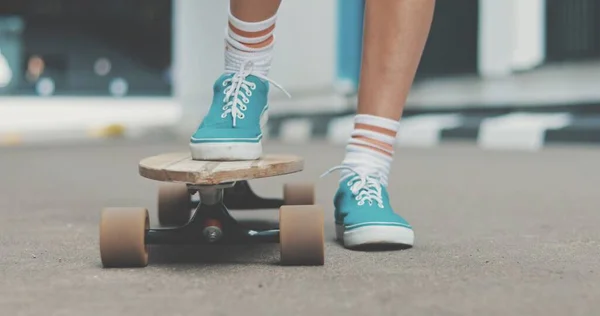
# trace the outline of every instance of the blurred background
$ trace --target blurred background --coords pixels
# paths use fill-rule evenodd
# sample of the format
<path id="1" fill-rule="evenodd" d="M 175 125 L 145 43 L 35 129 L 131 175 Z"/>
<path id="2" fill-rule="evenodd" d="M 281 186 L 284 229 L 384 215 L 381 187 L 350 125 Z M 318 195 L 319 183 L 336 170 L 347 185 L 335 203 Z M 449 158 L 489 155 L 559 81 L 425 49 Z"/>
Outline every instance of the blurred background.
<path id="1" fill-rule="evenodd" d="M 319 177 L 324 171 L 340 163 L 353 126 L 361 51 L 363 0 L 284 0 L 277 21 L 275 57 L 270 77 L 293 95 L 291 99 L 272 89 L 266 152 L 302 155 L 306 162 L 302 173 L 252 181 L 253 189 L 263 197 L 281 197 L 284 182 L 306 181 L 317 184 L 316 200 L 325 210 L 326 266 L 283 269 L 278 266 L 279 248 L 262 245 L 205 248 L 150 247 L 150 266 L 144 269 L 102 269 L 98 248 L 100 210 L 114 206 L 147 207 L 153 228 L 157 226 L 157 182 L 139 176 L 139 160 L 162 153 L 188 150 L 188 141 L 211 101 L 213 81 L 223 72 L 223 40 L 228 4 L 227 0 L 0 0 L 0 315 L 397 315 L 399 310 L 412 315 L 600 315 L 600 262 L 597 255 L 600 242 L 600 168 L 600 0 L 438 0 L 432 30 L 399 128 L 396 152 L 388 181 L 393 207 L 415 227 L 417 244 L 408 251 L 348 252 L 335 241 L 332 198 L 338 186 L 338 176 Z M 277 225 L 277 209 L 257 212 L 239 211 L 233 215 L 251 225 L 265 221 Z"/>
<path id="2" fill-rule="evenodd" d="M 0 142 L 13 144 L 26 141 L 43 129 L 45 137 L 62 139 L 104 134 L 105 129 L 141 134 L 148 129 L 164 128 L 188 135 L 198 122 L 211 97 L 211 84 L 223 67 L 222 31 L 226 23 L 227 2 L 203 0 L 4 0 L 0 5 Z M 458 112 L 486 108 L 518 109 L 551 106 L 585 106 L 588 110 L 600 101 L 600 91 L 596 84 L 600 78 L 600 2 L 593 0 L 455 0 L 438 2 L 432 30 L 407 107 L 407 116 L 424 111 Z M 274 131 L 280 133 L 281 118 L 291 115 L 309 117 L 311 124 L 323 124 L 317 117 L 333 117 L 353 113 L 360 61 L 363 0 L 307 0 L 301 2 L 287 1 L 282 6 L 277 30 L 278 42 L 271 78 L 284 86 L 294 96 L 290 101 L 277 92 L 273 93 Z M 314 50 L 298 50 L 298 42 L 309 42 Z M 310 23 L 301 28 L 296 27 L 308 15 L 317 23 Z M 297 125 L 285 135 L 302 133 Z"/>

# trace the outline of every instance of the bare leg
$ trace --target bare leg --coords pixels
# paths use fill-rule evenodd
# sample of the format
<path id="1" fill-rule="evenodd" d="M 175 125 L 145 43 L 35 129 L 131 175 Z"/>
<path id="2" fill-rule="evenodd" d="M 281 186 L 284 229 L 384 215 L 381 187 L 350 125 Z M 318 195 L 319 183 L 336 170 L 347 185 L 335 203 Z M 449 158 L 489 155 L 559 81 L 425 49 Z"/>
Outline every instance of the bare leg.
<path id="1" fill-rule="evenodd" d="M 263 21 L 271 17 L 276 14 L 280 5 L 281 0 L 230 0 L 230 5 L 231 13 L 236 17 L 241 20 L 248 22 L 256 22 Z"/>
<path id="2" fill-rule="evenodd" d="M 433 15 L 435 0 L 367 0 L 365 11 L 365 25 L 364 46 L 359 91 L 358 113 L 384 117 L 394 120 L 400 119 L 411 86 L 428 36 Z"/>
<path id="3" fill-rule="evenodd" d="M 346 154 L 342 165 L 338 167 L 342 172 L 334 203 L 336 213 L 337 237 L 349 248 L 378 244 L 388 244 L 409 247 L 414 244 L 414 233 L 410 224 L 392 209 L 390 202 L 390 194 L 387 190 L 389 173 L 394 152 L 394 145 L 401 115 L 419 63 L 428 35 L 433 15 L 435 0 L 366 0 L 364 46 L 359 92 L 358 111 L 354 121 L 355 126 L 346 148 Z"/>
<path id="4" fill-rule="evenodd" d="M 280 6 L 282 0 L 230 0 L 230 12 L 233 16 L 241 21 L 248 23 L 259 23 L 267 20 L 275 16 Z M 248 38 L 259 37 L 272 33 L 275 27 L 275 23 L 265 29 L 249 31 L 237 28 L 230 20 L 229 27 L 234 33 Z M 245 43 L 245 46 L 252 48 L 263 48 L 273 43 L 273 37 L 269 37 L 269 38 L 258 43 Z"/>

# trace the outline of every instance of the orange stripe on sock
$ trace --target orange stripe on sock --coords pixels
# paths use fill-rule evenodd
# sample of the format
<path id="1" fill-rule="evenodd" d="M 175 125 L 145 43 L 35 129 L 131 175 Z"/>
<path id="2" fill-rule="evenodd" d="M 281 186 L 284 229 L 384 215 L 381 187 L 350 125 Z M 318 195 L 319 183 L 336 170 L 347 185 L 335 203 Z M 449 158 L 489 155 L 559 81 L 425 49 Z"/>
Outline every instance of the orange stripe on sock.
<path id="1" fill-rule="evenodd" d="M 376 126 L 365 124 L 356 123 L 354 127 L 356 129 L 363 129 L 372 131 L 390 136 L 394 137 L 396 136 L 396 132 L 391 130 Z"/>
<path id="2" fill-rule="evenodd" d="M 264 30 L 253 32 L 244 31 L 237 28 L 231 23 L 229 21 L 229 27 L 232 31 L 241 36 L 253 38 L 251 37 L 258 37 L 263 36 L 274 30 L 275 26 L 275 24 L 274 24 L 270 27 Z"/>
<path id="3" fill-rule="evenodd" d="M 275 27 L 275 24 L 268 28 L 264 30 L 256 32 L 251 32 L 243 31 L 237 28 L 230 23 L 228 23 L 231 30 L 236 34 L 245 37 L 251 38 L 260 37 L 265 35 L 273 31 Z M 271 36 L 263 41 L 259 43 L 241 43 L 250 48 L 262 48 L 267 46 L 273 42 L 273 36 Z"/>
<path id="4" fill-rule="evenodd" d="M 390 156 L 392 155 L 388 152 L 376 147 L 381 147 L 393 152 L 393 145 L 380 141 L 368 137 L 360 136 L 353 136 L 353 138 L 358 139 L 372 144 L 375 146 L 371 146 L 360 144 L 356 145 L 362 147 L 371 149 L 386 155 Z M 366 124 L 355 124 L 355 129 L 361 129 L 368 130 L 379 133 L 394 137 L 396 136 L 396 132 L 383 128 Z"/>

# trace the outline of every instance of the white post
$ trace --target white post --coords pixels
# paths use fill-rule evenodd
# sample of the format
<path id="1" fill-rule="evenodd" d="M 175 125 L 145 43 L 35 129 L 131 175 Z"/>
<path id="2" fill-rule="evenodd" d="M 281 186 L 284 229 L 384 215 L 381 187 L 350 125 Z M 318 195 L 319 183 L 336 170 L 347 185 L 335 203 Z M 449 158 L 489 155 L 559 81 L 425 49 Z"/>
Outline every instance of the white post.
<path id="1" fill-rule="evenodd" d="M 542 63 L 545 57 L 545 0 L 479 0 L 480 8 L 479 24 L 480 28 L 479 37 L 479 73 L 484 77 L 506 77 L 516 70 L 525 70 L 530 69 Z"/>
<path id="2" fill-rule="evenodd" d="M 514 70 L 525 70 L 533 68 L 541 64 L 545 59 L 546 13 L 546 0 L 512 0 L 516 1 L 515 38 L 515 46 L 513 52 L 513 61 L 512 65 Z"/>
<path id="3" fill-rule="evenodd" d="M 504 77 L 511 74 L 514 38 L 514 2 L 510 0 L 479 0 L 479 30 L 478 41 L 479 45 L 478 52 L 478 67 L 480 75 L 484 77 Z"/>

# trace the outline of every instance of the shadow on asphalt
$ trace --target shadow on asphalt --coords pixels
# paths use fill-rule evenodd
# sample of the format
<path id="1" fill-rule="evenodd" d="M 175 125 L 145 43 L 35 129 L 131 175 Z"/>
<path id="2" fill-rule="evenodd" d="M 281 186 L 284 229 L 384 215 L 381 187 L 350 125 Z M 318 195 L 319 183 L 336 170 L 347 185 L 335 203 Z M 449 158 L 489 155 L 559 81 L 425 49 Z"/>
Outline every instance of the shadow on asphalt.
<path id="1" fill-rule="evenodd" d="M 167 246 L 165 245 L 149 247 L 149 266 L 174 265 L 187 265 L 208 266 L 224 264 L 257 264 L 278 265 L 279 251 L 278 244 L 253 244 L 249 245 L 213 245 L 207 246 L 203 245 L 197 246 Z"/>
<path id="2" fill-rule="evenodd" d="M 262 244 L 219 245 L 154 245 L 148 246 L 149 258 L 149 266 L 174 265 L 184 265 L 207 266 L 227 264 L 256 264 L 279 265 L 279 244 L 275 243 L 266 243 Z M 246 220 L 240 220 L 240 224 L 250 229 L 265 230 L 277 228 L 277 223 L 272 221 L 244 219 Z"/>
<path id="3" fill-rule="evenodd" d="M 411 246 L 403 245 L 385 244 L 381 244 L 383 245 L 366 245 L 352 248 L 352 250 L 358 251 L 369 252 L 382 252 L 391 251 L 406 250 L 412 248 Z"/>
<path id="4" fill-rule="evenodd" d="M 267 243 L 261 244 L 219 245 L 148 245 L 149 261 L 149 266 L 164 266 L 203 267 L 237 264 L 243 265 L 254 264 L 279 266 L 284 267 L 279 261 L 279 243 Z M 393 245 L 370 245 L 366 246 L 353 248 L 352 251 L 367 252 L 385 252 L 409 249 L 412 247 Z M 245 219 L 240 221 L 240 224 L 252 229 L 272 229 L 277 228 L 277 221 Z M 329 245 L 343 249 L 343 245 L 333 237 L 325 239 L 325 242 Z"/>

